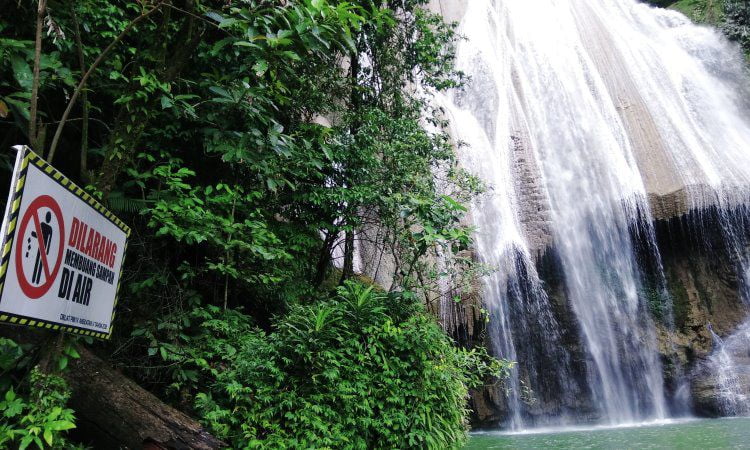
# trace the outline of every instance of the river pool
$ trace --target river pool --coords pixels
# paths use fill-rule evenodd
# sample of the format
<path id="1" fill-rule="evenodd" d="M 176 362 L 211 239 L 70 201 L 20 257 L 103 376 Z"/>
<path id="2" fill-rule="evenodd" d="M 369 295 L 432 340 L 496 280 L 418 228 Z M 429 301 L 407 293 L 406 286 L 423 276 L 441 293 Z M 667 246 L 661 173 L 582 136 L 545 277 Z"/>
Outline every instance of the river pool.
<path id="1" fill-rule="evenodd" d="M 750 418 L 728 418 L 724 419 L 709 419 L 680 420 L 630 426 L 556 429 L 536 430 L 514 433 L 495 431 L 476 432 L 472 434 L 466 449 L 507 449 L 511 448 L 526 449 L 551 448 L 628 449 L 750 449 Z"/>

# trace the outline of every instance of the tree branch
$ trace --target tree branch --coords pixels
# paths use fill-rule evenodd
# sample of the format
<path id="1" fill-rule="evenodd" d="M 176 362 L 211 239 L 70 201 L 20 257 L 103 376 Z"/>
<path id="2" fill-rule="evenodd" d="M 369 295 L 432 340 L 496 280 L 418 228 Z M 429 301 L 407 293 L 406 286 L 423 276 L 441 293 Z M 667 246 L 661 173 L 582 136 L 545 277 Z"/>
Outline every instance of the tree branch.
<path id="1" fill-rule="evenodd" d="M 81 139 L 80 162 L 80 175 L 83 180 L 87 181 L 87 157 L 89 145 L 88 143 L 89 117 L 88 90 L 84 88 L 81 95 L 82 99 L 82 118 Z M 85 61 L 79 23 L 75 9 L 75 5 L 71 5 L 71 10 L 74 26 L 75 35 L 74 36 L 76 44 L 81 74 L 85 73 L 86 70 Z"/>
<path id="2" fill-rule="evenodd" d="M 109 53 L 136 25 L 160 9 L 163 5 L 165 0 L 161 0 L 149 10 L 144 12 L 129 23 L 123 30 L 102 52 L 84 74 L 74 92 L 61 118 L 52 141 L 47 159 L 51 163 L 52 163 L 63 129 L 75 103 L 82 91 L 89 77 Z"/>

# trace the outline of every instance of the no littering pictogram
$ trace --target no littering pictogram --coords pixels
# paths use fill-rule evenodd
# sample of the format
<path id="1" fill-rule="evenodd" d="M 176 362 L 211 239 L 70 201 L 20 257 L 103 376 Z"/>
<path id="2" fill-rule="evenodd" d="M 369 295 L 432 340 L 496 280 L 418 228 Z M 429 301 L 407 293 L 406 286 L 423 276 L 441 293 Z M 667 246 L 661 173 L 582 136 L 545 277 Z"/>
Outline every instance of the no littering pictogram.
<path id="1" fill-rule="evenodd" d="M 31 299 L 37 299 L 45 295 L 53 285 L 61 266 L 64 248 L 65 236 L 63 215 L 60 206 L 50 195 L 41 195 L 32 201 L 21 219 L 15 255 L 16 272 L 20 288 Z M 51 254 L 51 249 L 57 247 L 57 255 Z M 31 270 L 27 274 L 25 266 Z"/>

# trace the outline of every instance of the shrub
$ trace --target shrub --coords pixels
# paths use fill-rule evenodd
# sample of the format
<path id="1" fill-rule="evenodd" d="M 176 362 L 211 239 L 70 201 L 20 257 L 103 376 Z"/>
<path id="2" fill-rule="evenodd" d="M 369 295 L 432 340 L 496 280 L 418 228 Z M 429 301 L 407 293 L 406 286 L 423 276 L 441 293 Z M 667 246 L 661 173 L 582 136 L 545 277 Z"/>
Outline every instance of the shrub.
<path id="1" fill-rule="evenodd" d="M 487 375 L 499 375 L 508 365 L 488 356 L 484 350 L 469 351 L 457 348 L 438 326 L 408 294 L 383 294 L 360 284 L 348 283 L 339 288 L 336 297 L 310 304 L 294 306 L 276 325 L 274 332 L 268 333 L 254 328 L 248 317 L 236 312 L 212 308 L 195 310 L 192 316 L 202 319 L 201 332 L 192 338 L 193 348 L 190 363 L 201 369 L 201 380 L 196 383 L 195 407 L 203 421 L 216 434 L 238 448 L 268 447 L 295 448 L 448 448 L 460 446 L 466 438 L 467 388 L 480 384 Z"/>
<path id="2" fill-rule="evenodd" d="M 40 449 L 45 448 L 45 443 L 49 446 L 55 448 L 74 448 L 65 438 L 65 432 L 75 427 L 75 419 L 73 411 L 65 406 L 70 395 L 65 382 L 60 376 L 45 374 L 34 368 L 31 373 L 29 387 L 30 392 L 27 399 L 16 393 L 13 388 L 8 389 L 0 402 L 0 448 L 18 448 L 22 450 L 33 444 Z"/>

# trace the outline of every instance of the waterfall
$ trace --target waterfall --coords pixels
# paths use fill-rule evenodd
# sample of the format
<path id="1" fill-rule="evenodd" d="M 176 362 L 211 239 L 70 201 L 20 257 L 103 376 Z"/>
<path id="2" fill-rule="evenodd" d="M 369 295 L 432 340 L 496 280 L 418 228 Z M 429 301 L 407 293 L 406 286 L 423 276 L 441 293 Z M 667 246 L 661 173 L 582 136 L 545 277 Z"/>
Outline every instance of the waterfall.
<path id="1" fill-rule="evenodd" d="M 472 78 L 464 90 L 442 99 L 456 141 L 466 143 L 459 152 L 463 165 L 486 181 L 490 189 L 474 206 L 470 215 L 477 227 L 476 249 L 480 259 L 497 270 L 484 280 L 484 299 L 491 309 L 489 333 L 495 354 L 520 362 L 509 383 L 507 427 L 517 429 L 541 423 L 564 424 L 583 415 L 600 423 L 617 424 L 663 419 L 670 415 L 657 345 L 656 328 L 649 312 L 647 278 L 665 286 L 652 222 L 707 208 L 723 211 L 743 210 L 743 202 L 750 198 L 750 129 L 747 83 L 739 50 L 711 29 L 696 26 L 679 13 L 650 7 L 633 0 L 470 0 L 458 31 L 466 38 L 458 47 L 457 67 Z M 540 261 L 550 261 L 558 270 L 564 293 L 554 292 L 539 273 Z M 645 246 L 657 264 L 644 268 L 637 254 Z M 546 401 L 542 410 L 523 395 L 526 388 Z M 560 343 L 574 334 L 581 351 L 568 350 Z M 726 220 L 740 227 L 726 235 L 740 236 L 748 223 Z M 559 296 L 564 295 L 572 319 L 566 320 Z M 741 257 L 740 270 L 750 273 L 747 257 Z M 737 254 L 747 253 L 738 243 Z"/>

